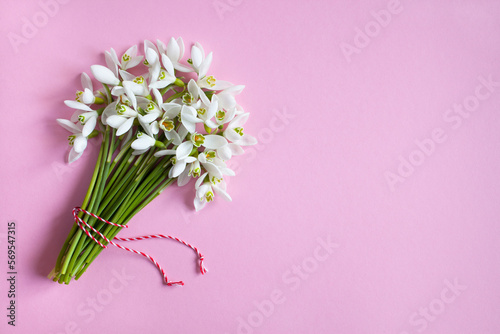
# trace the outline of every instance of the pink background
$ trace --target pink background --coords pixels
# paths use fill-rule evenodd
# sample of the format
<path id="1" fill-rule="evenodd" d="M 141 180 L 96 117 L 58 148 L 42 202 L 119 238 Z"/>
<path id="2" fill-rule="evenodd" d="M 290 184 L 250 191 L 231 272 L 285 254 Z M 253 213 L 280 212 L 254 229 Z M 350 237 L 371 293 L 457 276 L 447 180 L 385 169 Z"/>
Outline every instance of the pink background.
<path id="1" fill-rule="evenodd" d="M 1 48 L 1 132 L 0 273 L 5 274 L 7 221 L 17 222 L 18 272 L 17 327 L 6 326 L 7 288 L 5 277 L 0 280 L 0 333 L 381 333 L 500 333 L 500 291 L 498 198 L 500 194 L 500 84 L 500 3 L 496 1 L 359 1 L 267 1 L 259 0 L 177 1 L 67 1 L 56 8 L 53 0 L 35 1 L 3 0 L 0 6 Z M 259 138 L 260 144 L 236 160 L 238 175 L 229 181 L 232 204 L 219 200 L 198 214 L 192 208 L 193 185 L 170 188 L 131 221 L 131 228 L 121 235 L 161 233 L 179 236 L 201 248 L 210 271 L 205 277 L 197 273 L 194 253 L 176 243 L 160 240 L 140 242 L 133 245 L 156 256 L 172 278 L 185 280 L 185 288 L 165 287 L 156 269 L 144 258 L 115 249 L 105 250 L 80 281 L 63 287 L 46 279 L 72 223 L 71 209 L 82 202 L 98 151 L 95 145 L 74 165 L 66 166 L 67 134 L 54 120 L 72 114 L 63 104 L 79 87 L 79 75 L 93 64 L 104 64 L 103 51 L 112 47 L 121 52 L 145 39 L 166 41 L 172 36 L 182 36 L 189 45 L 198 41 L 215 54 L 211 74 L 247 87 L 238 100 L 252 115 L 245 129 Z M 473 111 L 462 116 L 449 109 L 464 103 Z M 318 239 L 337 244 L 326 252 Z M 39 24 L 36 31 L 23 30 L 31 21 Z M 19 46 L 10 41 L 14 35 L 25 40 Z M 358 52 L 346 57 L 347 43 Z M 118 282 L 115 273 L 123 273 L 129 278 Z M 395 180 L 392 189 L 386 177 L 390 172 Z M 485 87 L 481 80 L 489 78 L 495 83 Z M 368 29 L 370 36 L 362 36 L 360 30 Z"/>

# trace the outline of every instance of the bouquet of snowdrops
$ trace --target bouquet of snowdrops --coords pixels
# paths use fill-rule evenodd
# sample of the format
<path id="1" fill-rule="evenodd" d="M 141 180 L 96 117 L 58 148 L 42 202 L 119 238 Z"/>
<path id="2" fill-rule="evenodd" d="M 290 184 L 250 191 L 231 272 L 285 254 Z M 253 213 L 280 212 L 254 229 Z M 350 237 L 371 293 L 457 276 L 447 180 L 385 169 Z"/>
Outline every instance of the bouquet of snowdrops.
<path id="1" fill-rule="evenodd" d="M 86 149 L 88 140 L 102 139 L 101 147 L 90 184 L 81 208 L 95 215 L 85 217 L 87 224 L 93 228 L 86 233 L 106 244 L 106 239 L 113 239 L 120 230 L 119 226 L 105 224 L 104 219 L 119 225 L 126 225 L 132 217 L 175 181 L 180 186 L 187 184 L 191 178 L 196 178 L 195 187 L 194 208 L 199 210 L 217 197 L 230 201 L 224 178 L 235 174 L 226 164 L 229 159 L 244 152 L 242 147 L 256 144 L 256 139 L 245 132 L 243 127 L 249 116 L 236 101 L 236 97 L 245 87 L 219 80 L 208 73 L 213 53 L 205 54 L 203 47 L 197 42 L 192 46 L 190 58 L 184 62 L 184 44 L 182 39 L 171 38 L 167 45 L 158 40 L 156 44 L 146 40 L 144 44 L 144 55 L 138 55 L 137 45 L 131 47 L 119 58 L 114 49 L 105 52 L 106 66 L 98 65 L 91 66 L 91 72 L 96 81 L 102 84 L 102 89 L 94 91 L 94 81 L 84 72 L 81 77 L 82 90 L 76 92 L 76 100 L 68 100 L 64 103 L 75 111 L 71 119 L 57 119 L 58 123 L 72 134 L 68 137 L 71 148 L 68 159 L 69 164 L 80 158 Z M 76 221 L 62 248 L 55 267 L 50 276 L 55 281 L 66 284 L 82 275 L 103 248 L 86 235 L 81 225 Z M 80 219 L 86 214 L 83 210 L 77 214 Z"/>

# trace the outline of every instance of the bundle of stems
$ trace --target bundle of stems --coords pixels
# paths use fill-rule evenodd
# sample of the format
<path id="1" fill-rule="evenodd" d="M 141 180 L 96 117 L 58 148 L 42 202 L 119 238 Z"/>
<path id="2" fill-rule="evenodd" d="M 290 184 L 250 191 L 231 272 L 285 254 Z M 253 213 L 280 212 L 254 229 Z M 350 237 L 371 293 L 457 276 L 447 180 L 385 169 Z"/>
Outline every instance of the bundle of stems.
<path id="1" fill-rule="evenodd" d="M 115 224 L 126 225 L 132 217 L 154 199 L 173 182 L 174 178 L 168 178 L 169 171 L 172 166 L 171 156 L 154 157 L 154 153 L 161 149 L 168 148 L 173 143 L 160 134 L 159 141 L 163 140 L 163 145 L 150 149 L 146 154 L 138 155 L 133 155 L 131 144 L 135 135 L 127 142 L 123 142 L 124 138 L 116 137 L 116 130 L 106 125 L 99 154 L 89 186 L 81 208 Z M 83 274 L 104 248 L 86 235 L 84 231 L 75 222 L 59 254 L 55 267 L 49 276 L 56 282 L 68 284 L 73 277 L 76 281 Z M 105 236 L 110 240 L 117 235 L 121 227 L 110 225 L 80 211 L 78 216 L 85 219 L 87 223 Z M 88 231 L 105 246 L 107 241 L 92 231 Z M 176 98 L 181 92 L 172 95 L 171 99 Z"/>

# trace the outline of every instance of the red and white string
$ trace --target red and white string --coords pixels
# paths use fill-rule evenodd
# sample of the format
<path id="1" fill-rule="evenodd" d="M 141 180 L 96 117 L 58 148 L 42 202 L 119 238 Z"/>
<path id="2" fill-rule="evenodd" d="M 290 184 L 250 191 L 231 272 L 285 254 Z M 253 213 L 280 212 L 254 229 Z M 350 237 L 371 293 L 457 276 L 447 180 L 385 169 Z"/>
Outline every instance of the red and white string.
<path id="1" fill-rule="evenodd" d="M 167 276 L 164 270 L 156 260 L 146 253 L 125 247 L 110 240 L 100 232 L 83 220 L 82 218 L 78 217 L 78 212 L 82 212 L 95 218 L 105 223 L 122 228 L 128 228 L 128 226 L 113 223 L 79 207 L 75 207 L 73 210 L 73 215 L 77 224 L 89 237 L 103 248 L 108 248 L 90 233 L 89 229 L 96 233 L 104 240 L 110 244 L 124 250 L 141 255 L 149 259 L 159 270 L 163 276 L 165 282 L 168 286 L 177 285 L 184 285 L 183 281 L 168 281 Z M 127 241 L 136 241 L 148 239 L 169 239 L 177 241 L 194 250 L 198 256 L 199 260 L 199 266 L 201 274 L 205 274 L 207 270 L 203 263 L 204 257 L 196 247 L 178 238 L 167 235 L 157 234 L 153 235 L 149 235 L 129 238 L 114 237 L 114 240 Z"/>

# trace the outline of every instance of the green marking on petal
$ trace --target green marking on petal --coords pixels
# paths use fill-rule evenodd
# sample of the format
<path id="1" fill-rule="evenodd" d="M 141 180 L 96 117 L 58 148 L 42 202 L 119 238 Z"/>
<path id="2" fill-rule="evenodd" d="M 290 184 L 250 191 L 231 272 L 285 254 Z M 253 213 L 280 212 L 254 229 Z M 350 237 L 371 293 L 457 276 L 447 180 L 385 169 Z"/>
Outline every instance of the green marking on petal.
<path id="1" fill-rule="evenodd" d="M 197 109 L 198 116 L 199 115 L 205 115 L 207 111 L 206 108 L 201 108 Z"/>
<path id="2" fill-rule="evenodd" d="M 214 76 L 210 76 L 206 78 L 207 85 L 208 84 L 210 87 L 214 87 L 216 82 L 216 80 Z"/>
<path id="3" fill-rule="evenodd" d="M 172 131 L 174 129 L 175 125 L 173 121 L 165 118 L 160 123 L 160 128 L 168 132 Z"/>
<path id="4" fill-rule="evenodd" d="M 201 173 L 201 168 L 199 167 L 194 167 L 194 165 L 191 166 L 188 176 L 189 175 L 193 177 L 193 178 L 200 177 Z"/>
<path id="5" fill-rule="evenodd" d="M 160 80 L 160 81 L 165 79 L 166 75 L 166 71 L 162 70 L 159 75 L 158 80 Z"/>
<path id="6" fill-rule="evenodd" d="M 81 123 L 84 124 L 85 120 L 85 116 L 81 115 L 79 115 L 78 118 Z"/>
<path id="7" fill-rule="evenodd" d="M 121 104 L 117 104 L 115 108 L 118 114 L 123 115 L 123 113 L 127 110 L 125 106 Z"/>
<path id="8" fill-rule="evenodd" d="M 75 135 L 71 135 L 68 137 L 69 145 L 72 146 L 73 146 L 74 142 L 74 141 L 76 138 L 76 136 Z"/>
<path id="9" fill-rule="evenodd" d="M 208 161 L 212 161 L 216 156 L 216 152 L 214 151 L 207 151 L 209 152 L 205 152 L 206 157 Z"/>
<path id="10" fill-rule="evenodd" d="M 213 201 L 214 197 L 214 194 L 211 190 L 209 191 L 205 194 L 205 198 L 207 202 L 209 202 Z"/>
<path id="11" fill-rule="evenodd" d="M 191 136 L 191 140 L 194 146 L 199 147 L 204 143 L 205 139 L 205 137 L 201 134 L 197 133 L 193 133 Z"/>
<path id="12" fill-rule="evenodd" d="M 189 93 L 185 93 L 182 97 L 182 100 L 184 104 L 190 105 L 193 101 L 194 97 Z"/>
<path id="13" fill-rule="evenodd" d="M 225 111 L 221 110 L 218 110 L 216 114 L 216 119 L 220 122 L 222 122 L 224 119 L 226 115 Z"/>
<path id="14" fill-rule="evenodd" d="M 138 84 L 143 84 L 144 82 L 144 77 L 140 76 L 138 77 L 137 77 L 132 81 Z"/>
<path id="15" fill-rule="evenodd" d="M 240 135 L 241 136 L 243 136 L 244 135 L 243 130 L 243 128 L 241 127 L 238 127 L 234 128 L 234 131 Z"/>
<path id="16" fill-rule="evenodd" d="M 82 102 L 83 104 L 83 102 L 81 98 L 83 94 L 83 92 L 81 91 L 77 91 L 76 93 L 76 97 L 75 100 L 79 101 L 77 102 Z"/>
<path id="17" fill-rule="evenodd" d="M 129 55 L 128 54 L 124 54 L 122 57 L 123 61 L 129 61 L 131 59 Z"/>
<path id="18" fill-rule="evenodd" d="M 155 106 L 153 102 L 150 102 L 147 107 L 147 110 L 150 111 L 154 110 L 155 108 Z"/>

